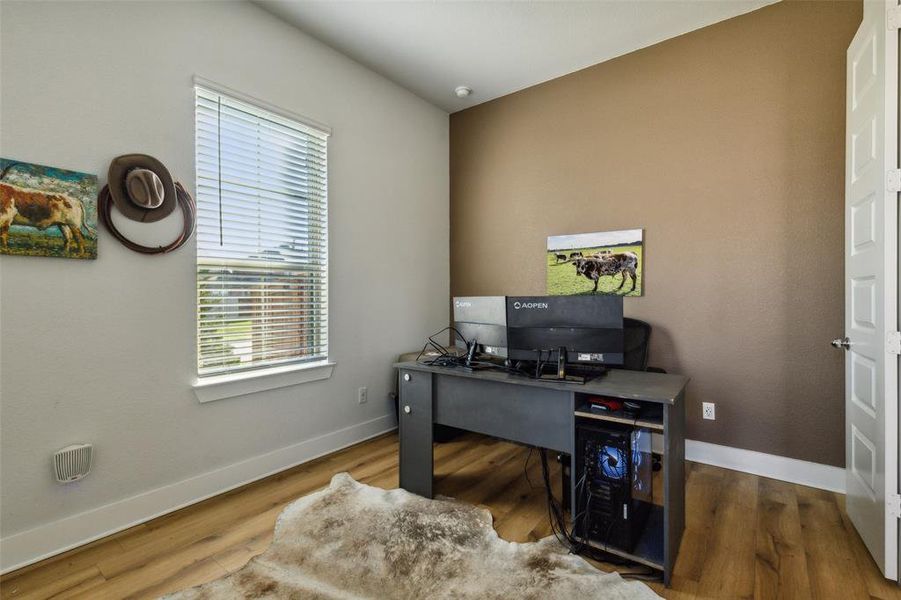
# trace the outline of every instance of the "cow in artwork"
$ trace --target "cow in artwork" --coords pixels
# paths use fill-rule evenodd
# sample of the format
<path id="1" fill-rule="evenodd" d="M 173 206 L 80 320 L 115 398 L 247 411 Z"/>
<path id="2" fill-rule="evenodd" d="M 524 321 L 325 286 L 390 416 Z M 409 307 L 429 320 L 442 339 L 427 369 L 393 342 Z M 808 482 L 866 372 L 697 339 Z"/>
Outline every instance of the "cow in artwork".
<path id="1" fill-rule="evenodd" d="M 87 225 L 84 205 L 81 201 L 67 194 L 54 192 L 47 192 L 11 184 L 0 181 L 0 246 L 7 249 L 9 241 L 9 229 L 11 225 L 23 225 L 33 227 L 42 231 L 52 227 L 57 227 L 64 238 L 66 250 L 74 249 L 82 253 L 85 249 L 85 235 L 93 237 L 97 234 Z"/>
<path id="2" fill-rule="evenodd" d="M 594 282 L 593 292 L 597 292 L 600 277 L 608 276 L 612 277 L 618 274 L 622 274 L 622 280 L 619 286 L 615 291 L 619 292 L 624 287 L 627 277 L 631 278 L 632 286 L 628 291 L 624 291 L 623 296 L 635 290 L 637 283 L 638 255 L 632 252 L 598 254 L 587 258 L 573 260 L 577 275 L 581 275 Z"/>

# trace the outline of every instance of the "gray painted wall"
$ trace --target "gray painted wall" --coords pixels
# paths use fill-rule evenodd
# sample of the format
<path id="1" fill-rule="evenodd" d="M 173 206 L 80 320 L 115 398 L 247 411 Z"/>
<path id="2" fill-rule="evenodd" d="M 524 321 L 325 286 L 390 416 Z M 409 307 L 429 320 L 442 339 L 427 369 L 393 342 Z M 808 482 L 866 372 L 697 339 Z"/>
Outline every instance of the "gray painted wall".
<path id="1" fill-rule="evenodd" d="M 169 256 L 146 257 L 130 252 L 101 230 L 97 261 L 20 257 L 0 258 L 0 328 L 2 419 L 0 518 L 4 542 L 12 535 L 175 483 L 153 496 L 159 501 L 180 488 L 178 482 L 344 428 L 366 433 L 395 423 L 386 393 L 393 389 L 391 363 L 396 354 L 419 346 L 424 336 L 446 323 L 448 288 L 448 121 L 447 114 L 250 4 L 242 2 L 1 3 L 0 156 L 100 174 L 102 184 L 111 157 L 141 151 L 160 158 L 193 191 L 193 75 L 198 75 L 330 125 L 330 350 L 337 367 L 330 380 L 203 404 L 198 402 L 190 386 L 195 374 L 194 243 Z M 83 440 L 96 444 L 96 468 L 84 482 L 62 487 L 52 480 L 49 460 L 54 449 Z M 146 241 L 166 238 L 180 227 L 180 217 L 175 216 L 138 234 Z M 357 405 L 356 387 L 369 386 L 369 404 Z"/>

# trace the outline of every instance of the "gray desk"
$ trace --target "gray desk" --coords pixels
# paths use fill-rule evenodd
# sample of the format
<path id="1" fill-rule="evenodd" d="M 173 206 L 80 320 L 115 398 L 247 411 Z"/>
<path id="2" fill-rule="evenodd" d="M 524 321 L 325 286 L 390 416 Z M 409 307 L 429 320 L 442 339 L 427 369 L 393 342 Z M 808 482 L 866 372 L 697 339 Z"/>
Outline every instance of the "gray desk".
<path id="1" fill-rule="evenodd" d="M 587 396 L 594 395 L 638 401 L 648 406 L 638 424 L 662 434 L 664 439 L 663 472 L 663 506 L 655 508 L 642 537 L 631 554 L 611 547 L 606 550 L 663 571 L 665 585 L 669 583 L 684 528 L 684 411 L 686 376 L 615 370 L 583 385 L 540 381 L 499 371 L 466 371 L 407 362 L 397 364 L 400 396 L 400 442 L 399 475 L 401 488 L 426 497 L 433 496 L 433 424 L 447 425 L 520 443 L 558 451 L 571 456 L 571 472 L 575 473 L 575 426 L 580 419 L 618 420 L 615 416 L 592 413 L 587 410 Z M 574 512 L 575 493 L 571 493 L 572 507 Z"/>

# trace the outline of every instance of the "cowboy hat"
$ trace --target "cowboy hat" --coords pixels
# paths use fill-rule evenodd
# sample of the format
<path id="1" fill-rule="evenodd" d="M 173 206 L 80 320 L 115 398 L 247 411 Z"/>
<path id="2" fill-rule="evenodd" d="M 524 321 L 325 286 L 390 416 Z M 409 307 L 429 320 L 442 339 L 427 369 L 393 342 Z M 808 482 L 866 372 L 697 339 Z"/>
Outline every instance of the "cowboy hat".
<path id="1" fill-rule="evenodd" d="M 170 173 L 162 163 L 153 157 L 142 154 L 129 154 L 117 157 L 111 162 L 108 173 L 108 182 L 110 195 L 116 208 L 129 219 L 141 222 L 154 222 L 160 220 L 173 212 L 177 204 L 175 185 Z"/>

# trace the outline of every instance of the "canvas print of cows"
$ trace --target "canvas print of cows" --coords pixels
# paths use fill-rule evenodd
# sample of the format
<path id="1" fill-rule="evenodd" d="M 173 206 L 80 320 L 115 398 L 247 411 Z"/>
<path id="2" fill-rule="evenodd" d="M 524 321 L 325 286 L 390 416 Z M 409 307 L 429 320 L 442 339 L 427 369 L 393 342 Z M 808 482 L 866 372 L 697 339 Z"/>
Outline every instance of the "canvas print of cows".
<path id="1" fill-rule="evenodd" d="M 0 254 L 92 259 L 97 257 L 97 207 L 97 176 L 63 169 L 0 158 Z"/>
<path id="2" fill-rule="evenodd" d="M 642 296 L 643 238 L 643 229 L 634 229 L 606 232 L 551 236 L 547 240 L 547 295 L 560 295 L 613 294 L 627 296 Z"/>

